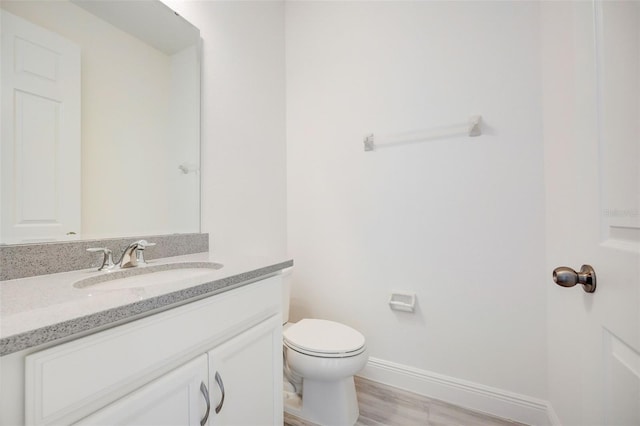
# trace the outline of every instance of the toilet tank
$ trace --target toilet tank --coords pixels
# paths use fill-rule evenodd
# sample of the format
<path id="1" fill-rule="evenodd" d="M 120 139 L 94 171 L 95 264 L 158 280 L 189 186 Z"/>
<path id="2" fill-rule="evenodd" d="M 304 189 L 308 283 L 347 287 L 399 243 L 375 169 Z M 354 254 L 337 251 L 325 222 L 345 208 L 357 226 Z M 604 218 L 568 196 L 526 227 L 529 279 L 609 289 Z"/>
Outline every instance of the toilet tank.
<path id="1" fill-rule="evenodd" d="M 292 267 L 281 270 L 282 271 L 283 285 L 282 298 L 283 296 L 282 303 L 283 324 L 287 323 L 289 319 L 290 297 L 291 288 L 292 272 Z"/>

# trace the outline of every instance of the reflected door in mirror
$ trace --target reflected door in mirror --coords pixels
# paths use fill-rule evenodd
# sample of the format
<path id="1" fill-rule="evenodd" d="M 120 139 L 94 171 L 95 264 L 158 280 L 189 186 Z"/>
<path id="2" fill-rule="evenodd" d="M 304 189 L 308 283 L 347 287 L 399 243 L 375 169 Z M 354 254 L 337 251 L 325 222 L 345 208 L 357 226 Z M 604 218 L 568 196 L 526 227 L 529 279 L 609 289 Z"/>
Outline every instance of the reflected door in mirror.
<path id="1" fill-rule="evenodd" d="M 81 89 L 80 48 L 64 38 L 2 10 L 2 141 L 0 170 L 2 190 L 0 206 L 1 241 L 13 243 L 67 239 L 80 232 L 81 209 L 80 204 L 80 103 Z"/>

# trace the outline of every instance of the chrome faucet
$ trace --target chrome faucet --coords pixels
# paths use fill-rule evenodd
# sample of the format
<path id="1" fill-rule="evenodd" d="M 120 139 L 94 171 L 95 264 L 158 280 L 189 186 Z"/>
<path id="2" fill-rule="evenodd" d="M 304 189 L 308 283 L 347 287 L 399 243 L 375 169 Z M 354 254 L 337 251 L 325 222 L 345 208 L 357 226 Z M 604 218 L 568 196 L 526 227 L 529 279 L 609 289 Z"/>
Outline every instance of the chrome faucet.
<path id="1" fill-rule="evenodd" d="M 93 248 L 87 249 L 87 251 L 94 252 L 102 252 L 104 255 L 102 264 L 98 271 L 105 270 L 109 271 L 117 266 L 124 268 L 136 267 L 140 265 L 144 265 L 147 263 L 144 258 L 144 252 L 145 248 L 156 245 L 154 243 L 150 243 L 145 240 L 139 240 L 127 245 L 118 261 L 114 263 L 111 250 L 107 248 Z"/>
<path id="2" fill-rule="evenodd" d="M 144 249 L 150 246 L 154 246 L 156 243 L 150 243 L 145 240 L 140 240 L 132 243 L 127 246 L 124 251 L 117 263 L 121 268 L 125 268 L 134 267 L 146 264 L 143 253 Z"/>
<path id="3" fill-rule="evenodd" d="M 141 240 L 132 243 L 127 246 L 124 250 L 120 258 L 116 263 L 118 264 L 120 268 L 125 268 L 134 267 L 138 266 L 138 262 L 137 258 L 134 253 L 138 249 L 140 242 L 145 240 Z"/>

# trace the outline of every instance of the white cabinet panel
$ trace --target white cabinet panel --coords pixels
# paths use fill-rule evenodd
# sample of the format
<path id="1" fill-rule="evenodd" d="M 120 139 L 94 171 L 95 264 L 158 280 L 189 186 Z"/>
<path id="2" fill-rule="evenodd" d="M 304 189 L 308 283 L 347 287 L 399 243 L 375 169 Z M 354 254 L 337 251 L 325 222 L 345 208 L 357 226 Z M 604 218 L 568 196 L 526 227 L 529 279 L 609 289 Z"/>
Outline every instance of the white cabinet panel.
<path id="1" fill-rule="evenodd" d="M 208 363 L 207 356 L 203 354 L 197 358 L 148 384 L 140 389 L 99 411 L 76 423 L 78 425 L 161 426 L 199 426 L 206 415 L 206 404 L 204 396 L 200 389 L 202 384 L 207 384 Z"/>
<path id="2" fill-rule="evenodd" d="M 216 426 L 232 425 L 237 426 L 272 425 L 283 424 L 282 391 L 282 365 L 281 320 L 280 316 L 274 316 L 268 320 L 237 336 L 209 352 L 210 374 L 209 380 L 212 405 L 212 424 Z"/>

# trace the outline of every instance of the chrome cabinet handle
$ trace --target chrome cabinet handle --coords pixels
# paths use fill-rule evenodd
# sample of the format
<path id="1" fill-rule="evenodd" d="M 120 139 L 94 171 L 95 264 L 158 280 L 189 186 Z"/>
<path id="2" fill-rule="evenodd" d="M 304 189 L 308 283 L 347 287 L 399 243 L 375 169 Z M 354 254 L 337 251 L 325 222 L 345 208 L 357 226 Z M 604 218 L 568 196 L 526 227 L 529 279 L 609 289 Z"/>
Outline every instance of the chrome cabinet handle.
<path id="1" fill-rule="evenodd" d="M 210 403 L 210 399 L 209 395 L 208 390 L 204 382 L 201 382 L 200 390 L 204 397 L 207 405 L 206 412 L 204 416 L 201 420 L 200 422 L 201 426 L 205 425 L 208 419 L 210 411 L 211 406 Z"/>
<path id="2" fill-rule="evenodd" d="M 578 273 L 571 268 L 563 266 L 554 269 L 553 274 L 553 279 L 556 284 L 565 287 L 572 287 L 579 283 L 583 285 L 584 291 L 588 293 L 594 293 L 596 289 L 596 275 L 594 269 L 589 265 L 583 265 Z"/>
<path id="3" fill-rule="evenodd" d="M 221 401 L 215 409 L 216 414 L 218 414 L 221 410 L 223 406 L 225 397 L 225 392 L 223 382 L 219 373 L 220 372 L 216 372 L 215 376 L 215 380 L 219 387 L 221 391 L 222 395 Z"/>

